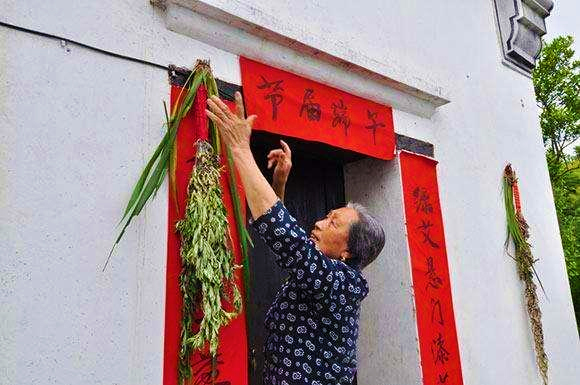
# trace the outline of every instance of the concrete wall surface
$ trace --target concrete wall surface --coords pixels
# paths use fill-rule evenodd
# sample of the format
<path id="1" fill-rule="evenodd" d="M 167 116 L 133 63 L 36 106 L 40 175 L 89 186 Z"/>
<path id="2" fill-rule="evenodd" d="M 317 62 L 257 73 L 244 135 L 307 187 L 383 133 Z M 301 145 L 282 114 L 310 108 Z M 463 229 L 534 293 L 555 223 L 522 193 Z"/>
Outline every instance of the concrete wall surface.
<path id="1" fill-rule="evenodd" d="M 160 384 L 162 377 L 167 216 L 166 186 L 131 226 L 105 273 L 100 270 L 116 234 L 115 226 L 141 169 L 164 133 L 162 100 L 170 98 L 167 74 L 163 70 L 0 26 L 0 315 L 0 384 Z M 491 0 L 430 2 L 417 0 L 360 2 L 321 0 L 315 1 L 215 0 L 204 3 L 349 61 L 359 54 L 385 64 L 402 80 L 416 78 L 443 88 L 450 101 L 429 118 L 394 109 L 395 132 L 434 143 L 456 321 L 465 384 L 540 385 L 522 292 L 513 261 L 504 253 L 505 219 L 500 179 L 506 162 L 512 163 L 519 176 L 524 214 L 529 224 L 536 266 L 549 298 L 540 294 L 551 384 L 575 385 L 580 377 L 580 344 L 575 323 L 531 80 L 501 64 L 501 54 Z M 166 29 L 165 12 L 144 0 L 62 1 L 0 0 L 0 21 L 50 33 L 112 51 L 166 65 L 191 66 L 196 58 L 209 58 L 217 78 L 240 84 L 237 55 Z M 405 276 L 383 287 L 374 279 L 370 288 L 385 295 L 381 303 L 371 296 L 362 313 L 361 343 L 370 360 L 361 364 L 361 378 L 370 379 L 362 385 L 417 383 L 418 373 L 413 353 L 410 277 Z M 397 212 L 396 165 L 371 160 L 370 177 L 379 180 L 366 194 L 353 184 L 363 173 L 357 164 L 346 166 L 346 193 L 363 201 L 385 218 Z M 408 273 L 403 254 L 391 272 L 388 265 L 368 266 L 369 279 Z M 380 350 L 371 339 L 395 332 L 406 355 Z M 402 311 L 402 327 L 395 327 L 389 308 Z M 388 298 L 397 285 L 408 297 Z M 394 250 L 406 250 L 399 240 Z M 393 356 L 369 356 L 374 351 Z M 382 304 L 381 313 L 372 313 Z"/>

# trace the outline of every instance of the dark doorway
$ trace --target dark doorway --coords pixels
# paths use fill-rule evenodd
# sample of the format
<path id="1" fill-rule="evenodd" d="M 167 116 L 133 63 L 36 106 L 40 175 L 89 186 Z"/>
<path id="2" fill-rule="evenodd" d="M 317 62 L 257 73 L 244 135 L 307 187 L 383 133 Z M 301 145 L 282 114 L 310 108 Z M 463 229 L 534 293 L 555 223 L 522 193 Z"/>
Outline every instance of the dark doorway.
<path id="1" fill-rule="evenodd" d="M 284 203 L 290 212 L 298 221 L 307 233 L 311 230 L 315 222 L 326 215 L 330 210 L 345 205 L 343 164 L 362 158 L 359 154 L 341 150 L 322 144 L 302 141 L 261 132 L 253 132 L 252 137 L 252 152 L 262 172 L 271 183 L 273 169 L 268 170 L 266 157 L 269 151 L 275 148 L 280 148 L 279 139 L 284 139 L 292 149 L 292 158 L 293 166 L 287 183 Z M 264 317 L 278 290 L 287 276 L 287 272 L 274 263 L 274 257 L 256 233 L 251 230 L 250 234 L 255 246 L 250 252 L 250 276 L 249 301 L 247 310 L 248 322 L 250 385 L 262 385 L 262 379 L 264 332 Z"/>

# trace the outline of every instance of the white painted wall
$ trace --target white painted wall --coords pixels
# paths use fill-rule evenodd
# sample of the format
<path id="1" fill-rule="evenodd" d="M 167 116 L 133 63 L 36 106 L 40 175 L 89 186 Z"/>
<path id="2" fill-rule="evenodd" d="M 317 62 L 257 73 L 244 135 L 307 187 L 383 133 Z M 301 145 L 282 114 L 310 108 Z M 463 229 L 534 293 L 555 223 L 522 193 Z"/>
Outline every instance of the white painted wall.
<path id="1" fill-rule="evenodd" d="M 165 189 L 128 232 L 107 272 L 99 272 L 115 234 L 114 227 L 140 169 L 161 137 L 162 99 L 168 99 L 169 86 L 164 71 L 94 53 L 74 46 L 68 51 L 57 42 L 0 27 L 0 314 L 0 383 L 5 384 L 161 384 L 166 234 L 166 194 Z M 441 199 L 458 334 L 465 384 L 539 384 L 521 290 L 513 264 L 503 251 L 505 224 L 501 195 L 501 173 L 506 163 L 511 161 L 519 175 L 524 213 L 530 225 L 538 270 L 550 299 L 541 301 L 552 384 L 575 384 L 580 376 L 580 350 L 546 166 L 531 81 L 502 65 L 491 1 L 375 1 L 363 8 L 356 2 L 323 0 L 317 1 L 216 0 L 206 2 L 233 14 L 249 6 L 280 21 L 269 26 L 268 19 L 252 20 L 252 14 L 237 15 L 298 40 L 314 41 L 318 49 L 336 53 L 336 42 L 363 56 L 389 65 L 398 77 L 442 86 L 452 103 L 439 108 L 431 118 L 421 118 L 410 112 L 393 111 L 397 132 L 435 143 Z M 216 75 L 224 80 L 240 83 L 236 56 L 166 29 L 164 12 L 151 6 L 147 0 L 63 2 L 0 0 L 0 20 L 77 40 L 103 48 L 164 64 L 191 65 L 196 58 L 210 58 Z M 375 357 L 376 364 L 367 363 L 365 379 L 382 372 L 381 365 L 393 357 Z M 349 50 L 337 52 L 348 60 Z"/>
<path id="2" fill-rule="evenodd" d="M 162 384 L 167 220 L 167 197 L 165 185 L 152 203 L 130 227 L 106 271 L 100 271 L 119 229 L 115 229 L 139 172 L 163 135 L 163 100 L 169 100 L 169 87 L 165 71 L 95 53 L 73 45 L 61 47 L 60 42 L 0 27 L 0 344 L 0 385 L 42 384 L 120 384 Z M 2 0 L 0 20 L 60 35 L 106 49 L 166 64 L 191 65 L 197 57 L 209 57 L 220 76 L 230 80 L 239 78 L 235 57 L 168 31 L 154 8 L 147 1 L 55 2 Z"/>

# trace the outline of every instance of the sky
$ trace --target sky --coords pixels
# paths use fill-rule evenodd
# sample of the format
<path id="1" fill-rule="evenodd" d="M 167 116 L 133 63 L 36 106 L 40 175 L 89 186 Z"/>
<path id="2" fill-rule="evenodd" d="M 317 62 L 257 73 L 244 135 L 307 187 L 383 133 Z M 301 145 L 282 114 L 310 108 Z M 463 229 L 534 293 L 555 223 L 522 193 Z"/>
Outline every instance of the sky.
<path id="1" fill-rule="evenodd" d="M 546 20 L 547 29 L 547 33 L 544 37 L 545 41 L 550 41 L 554 38 L 561 35 L 571 35 L 574 37 L 575 41 L 574 47 L 576 52 L 576 57 L 580 57 L 580 0 L 554 0 L 554 7 L 550 15 Z"/>

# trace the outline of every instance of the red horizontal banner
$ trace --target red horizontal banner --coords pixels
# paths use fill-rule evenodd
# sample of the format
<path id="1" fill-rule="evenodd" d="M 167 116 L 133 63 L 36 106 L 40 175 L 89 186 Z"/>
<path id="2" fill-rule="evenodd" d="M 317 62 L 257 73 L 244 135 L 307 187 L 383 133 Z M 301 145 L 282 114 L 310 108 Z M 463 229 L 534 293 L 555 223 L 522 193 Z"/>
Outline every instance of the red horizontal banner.
<path id="1" fill-rule="evenodd" d="M 254 129 L 261 130 L 311 141 L 317 141 L 382 159 L 394 159 L 395 140 L 391 107 L 385 106 L 353 95 L 340 90 L 240 56 L 242 84 L 247 114 L 258 114 Z"/>
<path id="2" fill-rule="evenodd" d="M 454 315 L 443 225 L 438 189 L 435 161 L 426 157 L 402 151 L 400 156 L 406 223 L 410 253 L 418 329 L 420 351 L 424 385 L 463 385 L 462 373 Z"/>

